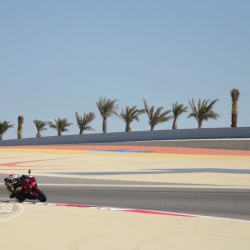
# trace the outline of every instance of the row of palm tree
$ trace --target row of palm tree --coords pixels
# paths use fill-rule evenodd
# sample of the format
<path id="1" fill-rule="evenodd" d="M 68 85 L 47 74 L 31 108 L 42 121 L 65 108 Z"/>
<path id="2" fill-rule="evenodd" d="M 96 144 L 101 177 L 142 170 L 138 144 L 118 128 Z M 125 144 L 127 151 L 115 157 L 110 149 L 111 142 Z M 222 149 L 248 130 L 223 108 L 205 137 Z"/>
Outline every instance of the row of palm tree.
<path id="1" fill-rule="evenodd" d="M 114 115 L 117 116 L 123 120 L 125 124 L 125 132 L 131 132 L 131 123 L 134 121 L 139 121 L 139 116 L 146 113 L 148 117 L 148 122 L 150 126 L 150 130 L 153 131 L 157 125 L 173 119 L 172 130 L 177 129 L 178 127 L 177 121 L 181 114 L 188 112 L 188 106 L 184 106 L 184 104 L 173 103 L 171 110 L 164 111 L 163 107 L 156 108 L 153 106 L 149 107 L 147 101 L 143 98 L 144 109 L 138 109 L 136 105 L 131 107 L 129 106 L 122 110 L 119 115 L 117 111 L 119 107 L 117 103 L 118 100 L 112 100 L 102 96 L 96 103 L 99 112 L 103 119 L 102 129 L 103 133 L 107 133 L 108 129 L 108 124 L 107 122 L 108 118 Z M 216 99 L 212 101 L 206 99 L 202 100 L 200 98 L 196 106 L 194 98 L 188 101 L 191 111 L 188 116 L 188 118 L 195 118 L 198 124 L 198 128 L 202 128 L 203 122 L 212 119 L 216 120 L 219 116 L 219 114 L 213 111 L 214 105 L 220 100 Z M 52 122 L 47 122 L 39 120 L 38 119 L 33 121 L 37 131 L 36 137 L 41 137 L 41 133 L 47 129 L 46 125 L 56 130 L 59 137 L 64 132 L 68 131 L 68 127 L 72 125 L 66 118 L 63 119 L 59 118 Z M 79 134 L 83 134 L 86 130 L 95 130 L 89 125 L 96 117 L 94 112 L 84 113 L 82 117 L 76 111 L 75 115 L 77 124 L 79 128 Z M 238 103 L 237 105 L 240 93 L 238 89 L 234 89 L 230 92 L 232 100 L 232 127 L 237 127 Z M 0 140 L 2 140 L 3 134 L 10 128 L 15 126 L 6 121 L 2 122 L 0 120 Z M 23 116 L 18 116 L 18 139 L 22 139 L 22 132 L 24 119 Z"/>

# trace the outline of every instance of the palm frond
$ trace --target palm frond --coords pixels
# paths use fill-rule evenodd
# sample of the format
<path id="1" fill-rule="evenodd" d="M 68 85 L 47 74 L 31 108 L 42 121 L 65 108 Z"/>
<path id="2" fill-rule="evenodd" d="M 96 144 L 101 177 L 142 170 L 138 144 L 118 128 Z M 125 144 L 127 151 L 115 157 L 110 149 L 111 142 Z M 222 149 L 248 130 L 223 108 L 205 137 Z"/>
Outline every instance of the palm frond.
<path id="1" fill-rule="evenodd" d="M 198 128 L 201 128 L 204 120 L 206 121 L 210 119 L 216 119 L 221 116 L 218 115 L 220 114 L 215 113 L 213 110 L 214 105 L 220 100 L 216 99 L 212 101 L 211 101 L 207 99 L 201 100 L 200 98 L 197 105 L 197 108 L 196 106 L 193 97 L 192 100 L 189 100 L 189 104 L 192 111 L 188 116 L 188 118 L 194 117 L 197 120 L 198 124 Z"/>
<path id="2" fill-rule="evenodd" d="M 119 116 L 117 112 L 117 111 L 119 107 L 116 103 L 118 100 L 114 100 L 108 99 L 105 97 L 101 97 L 96 103 L 96 104 L 98 108 L 99 112 L 103 119 L 103 133 L 106 133 L 107 131 L 107 118 L 112 116 L 114 115 Z"/>
<path id="3" fill-rule="evenodd" d="M 57 130 L 58 131 L 58 135 L 60 135 L 63 133 L 61 132 L 66 132 L 68 131 L 67 126 L 68 128 L 71 124 L 72 126 L 72 123 L 68 122 L 66 118 L 63 119 L 59 118 L 57 119 L 59 120 L 55 119 L 55 123 L 49 122 L 48 123 L 49 127 Z"/>
<path id="4" fill-rule="evenodd" d="M 131 131 L 130 125 L 134 120 L 139 121 L 139 116 L 145 112 L 145 110 L 144 109 L 138 110 L 136 105 L 131 107 L 127 105 L 124 111 L 123 108 L 119 116 L 125 123 L 126 124 L 126 128 L 125 131 L 128 132 L 128 130 Z"/>
<path id="5" fill-rule="evenodd" d="M 13 128 L 14 126 L 14 124 L 10 124 L 10 121 L 6 121 L 2 122 L 0 120 L 0 140 L 2 140 L 3 134 L 7 132 L 9 128 Z"/>
<path id="6" fill-rule="evenodd" d="M 172 110 L 163 111 L 163 107 L 160 107 L 155 110 L 155 108 L 153 105 L 150 109 L 145 99 L 143 99 L 145 110 L 148 116 L 148 122 L 151 128 L 151 130 L 153 130 L 155 126 L 161 123 L 168 121 L 174 117 L 172 115 L 168 115 Z"/>
<path id="7" fill-rule="evenodd" d="M 78 127 L 79 127 L 80 133 L 81 134 L 84 132 L 82 131 L 90 130 L 94 130 L 93 128 L 89 126 L 89 122 L 90 124 L 95 118 L 95 113 L 91 112 L 87 113 L 84 113 L 82 117 L 79 116 L 77 112 L 75 114 Z"/>
<path id="8" fill-rule="evenodd" d="M 176 102 L 177 103 L 173 103 L 172 107 L 172 111 L 175 119 L 176 118 L 177 119 L 180 115 L 186 112 L 188 112 L 188 108 L 186 105 L 185 108 L 183 104 L 179 104 Z"/>
<path id="9" fill-rule="evenodd" d="M 37 135 L 35 136 L 40 137 L 41 137 L 41 132 L 47 130 L 46 126 L 48 125 L 48 122 L 46 122 L 36 119 L 37 120 L 33 120 L 34 125 L 36 126 L 37 131 Z"/>
<path id="10" fill-rule="evenodd" d="M 232 89 L 230 93 L 231 95 L 232 100 L 233 102 L 237 102 L 239 98 L 240 94 L 240 91 L 237 89 Z"/>
<path id="11" fill-rule="evenodd" d="M 114 100 L 108 99 L 105 97 L 101 97 L 98 102 L 96 102 L 98 109 L 100 113 L 103 118 L 107 118 L 113 115 L 118 115 L 117 113 L 117 109 L 119 108 L 118 104 L 114 104 L 119 100 Z"/>

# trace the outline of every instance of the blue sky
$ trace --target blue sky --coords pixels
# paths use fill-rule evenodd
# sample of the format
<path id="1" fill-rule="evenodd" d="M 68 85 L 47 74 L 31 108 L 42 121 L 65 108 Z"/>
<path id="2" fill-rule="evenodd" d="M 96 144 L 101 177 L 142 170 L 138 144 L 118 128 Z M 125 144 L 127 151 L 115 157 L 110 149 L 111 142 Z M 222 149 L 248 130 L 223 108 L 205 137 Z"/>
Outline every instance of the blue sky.
<path id="1" fill-rule="evenodd" d="M 203 123 L 203 127 L 231 127 L 231 103 L 230 90 L 237 87 L 240 91 L 238 127 L 246 127 L 250 125 L 249 107 L 250 79 L 249 63 L 250 59 L 250 14 L 250 1 L 216 0 L 205 1 L 191 0 L 136 0 L 94 0 L 76 1 L 52 0 L 37 1 L 1 0 L 0 5 L 0 99 L 1 103 L 0 116 L 1 121 L 9 121 L 17 125 L 17 115 L 23 115 L 25 119 L 23 137 L 28 138 L 37 135 L 33 120 L 53 121 L 58 118 L 66 118 L 73 124 L 65 135 L 78 134 L 74 113 L 95 112 L 96 118 L 91 125 L 97 134 L 102 132 L 102 120 L 95 103 L 101 96 L 119 100 L 120 111 L 127 106 L 137 105 L 139 109 L 143 107 L 143 97 L 149 105 L 162 106 L 166 109 L 171 109 L 172 103 L 177 101 L 186 105 L 191 98 L 200 99 L 220 99 L 213 109 L 222 116 L 216 121 L 212 120 Z M 122 132 L 125 128 L 123 121 L 116 117 L 108 118 L 108 132 Z M 187 113 L 179 118 L 178 125 L 180 129 L 197 128 L 197 121 L 192 118 L 187 119 Z M 148 120 L 145 113 L 139 121 L 132 124 L 132 131 L 149 130 Z M 6 133 L 3 139 L 16 139 L 16 126 Z M 156 130 L 171 129 L 172 121 L 156 126 Z M 56 135 L 56 130 L 48 129 L 42 136 Z"/>

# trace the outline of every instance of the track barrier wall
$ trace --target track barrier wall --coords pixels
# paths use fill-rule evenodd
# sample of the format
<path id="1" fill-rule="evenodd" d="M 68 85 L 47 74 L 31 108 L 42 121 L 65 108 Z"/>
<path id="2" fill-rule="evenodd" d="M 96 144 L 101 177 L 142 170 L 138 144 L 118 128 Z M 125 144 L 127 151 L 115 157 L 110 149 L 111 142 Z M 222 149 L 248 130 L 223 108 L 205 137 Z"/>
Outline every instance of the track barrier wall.
<path id="1" fill-rule="evenodd" d="M 88 134 L 78 135 L 71 135 L 53 136 L 36 138 L 26 138 L 20 139 L 4 140 L 0 141 L 0 146 L 14 146 L 37 145 L 67 144 L 102 143 L 122 142 L 137 141 L 141 141 L 164 140 L 177 140 L 200 139 L 217 139 L 250 138 L 250 127 L 242 127 L 238 128 L 213 128 L 191 129 L 166 130 L 146 131 L 127 132 L 105 133 Z"/>

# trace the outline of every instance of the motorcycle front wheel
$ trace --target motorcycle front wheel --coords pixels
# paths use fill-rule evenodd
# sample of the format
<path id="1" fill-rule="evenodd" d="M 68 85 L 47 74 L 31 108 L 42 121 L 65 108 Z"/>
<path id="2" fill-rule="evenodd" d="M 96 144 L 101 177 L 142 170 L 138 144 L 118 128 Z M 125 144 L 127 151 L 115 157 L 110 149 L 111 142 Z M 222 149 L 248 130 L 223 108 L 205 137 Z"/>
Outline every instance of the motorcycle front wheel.
<path id="1" fill-rule="evenodd" d="M 42 202 L 46 202 L 47 198 L 43 192 L 39 189 L 38 188 L 32 193 L 36 192 L 37 195 L 37 199 Z"/>

